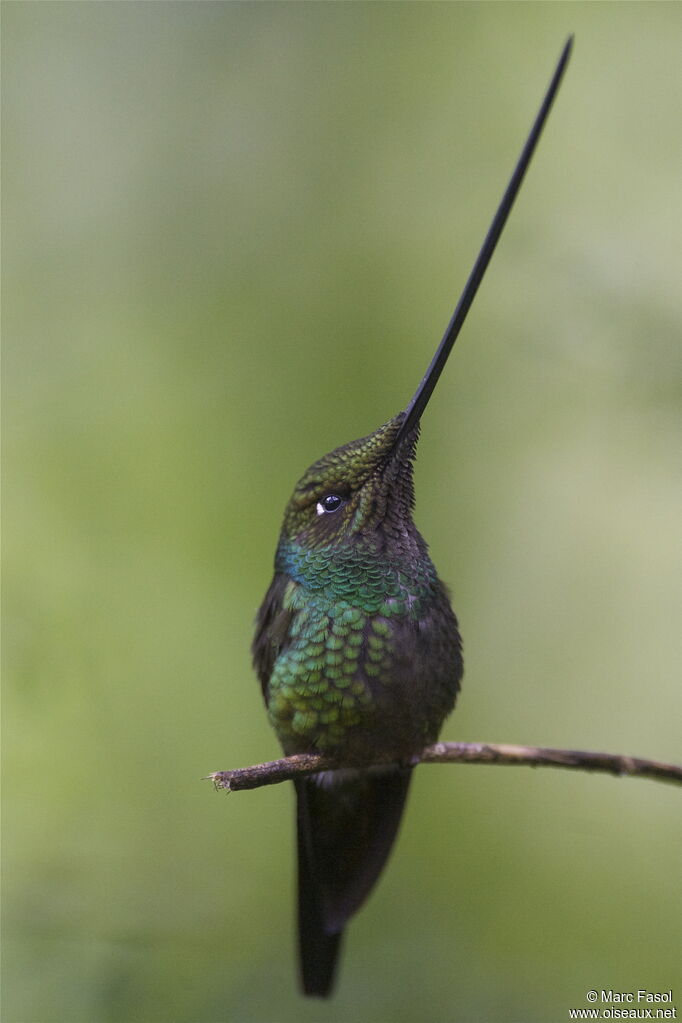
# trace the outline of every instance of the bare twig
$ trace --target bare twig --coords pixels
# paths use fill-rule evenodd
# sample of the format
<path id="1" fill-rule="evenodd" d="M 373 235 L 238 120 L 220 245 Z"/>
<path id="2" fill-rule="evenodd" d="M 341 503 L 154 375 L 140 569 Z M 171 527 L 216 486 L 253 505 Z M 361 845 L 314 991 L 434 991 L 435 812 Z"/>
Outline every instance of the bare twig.
<path id="1" fill-rule="evenodd" d="M 682 785 L 682 766 L 626 756 L 605 753 L 502 744 L 441 742 L 424 748 L 419 756 L 413 758 L 413 763 L 441 763 L 523 765 L 535 767 L 557 767 L 640 777 Z M 297 754 L 277 760 L 235 770 L 215 772 L 207 776 L 218 788 L 233 791 L 251 789 L 346 766 L 326 757 L 315 754 Z M 379 766 L 380 762 L 363 766 Z"/>

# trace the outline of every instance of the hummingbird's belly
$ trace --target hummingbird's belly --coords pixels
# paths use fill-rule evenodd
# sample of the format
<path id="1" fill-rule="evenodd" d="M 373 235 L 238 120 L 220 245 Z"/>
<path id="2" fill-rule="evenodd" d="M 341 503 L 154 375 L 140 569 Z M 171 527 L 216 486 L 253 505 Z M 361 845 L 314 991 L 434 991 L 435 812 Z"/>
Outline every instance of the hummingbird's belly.
<path id="1" fill-rule="evenodd" d="M 287 644 L 275 661 L 268 687 L 268 714 L 287 754 L 312 750 L 362 760 L 378 755 L 408 757 L 436 738 L 444 717 L 453 707 L 461 673 L 461 660 L 456 621 L 445 597 L 445 607 L 425 607 L 419 619 L 403 606 L 394 614 L 390 605 L 383 608 L 384 613 L 370 613 L 344 600 L 310 599 L 310 594 L 294 612 Z"/>

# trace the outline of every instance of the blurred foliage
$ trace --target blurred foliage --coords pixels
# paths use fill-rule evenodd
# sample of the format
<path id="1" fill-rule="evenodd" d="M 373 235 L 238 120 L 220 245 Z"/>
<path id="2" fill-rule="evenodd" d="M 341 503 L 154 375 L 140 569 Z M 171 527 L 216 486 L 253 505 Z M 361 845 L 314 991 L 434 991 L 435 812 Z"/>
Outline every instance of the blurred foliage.
<path id="1" fill-rule="evenodd" d="M 338 995 L 328 1006 L 303 1002 L 294 982 L 291 794 L 286 786 L 225 798 L 200 779 L 205 773 L 277 755 L 248 658 L 252 619 L 268 580 L 282 509 L 299 474 L 322 452 L 372 429 L 406 403 L 442 333 L 567 33 L 577 33 L 574 57 L 533 165 L 469 322 L 425 419 L 417 475 L 417 519 L 453 592 L 466 643 L 466 685 L 445 737 L 572 746 L 672 759 L 679 757 L 680 265 L 680 135 L 682 8 L 679 4 L 7 3 L 3 3 L 5 414 L 5 1023 L 262 1023 L 564 1020 L 591 987 L 678 989 L 680 940 L 679 793 L 663 785 L 521 769 L 421 768 L 397 851 L 377 892 L 349 929 Z"/>

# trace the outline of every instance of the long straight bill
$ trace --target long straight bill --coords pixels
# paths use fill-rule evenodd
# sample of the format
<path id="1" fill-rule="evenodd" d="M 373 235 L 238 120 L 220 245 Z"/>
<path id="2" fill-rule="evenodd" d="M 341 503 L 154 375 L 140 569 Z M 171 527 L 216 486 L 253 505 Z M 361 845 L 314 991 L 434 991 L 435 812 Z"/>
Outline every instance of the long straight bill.
<path id="1" fill-rule="evenodd" d="M 517 163 L 445 333 L 423 379 L 405 411 L 405 417 L 395 441 L 395 445 L 416 425 L 425 409 L 477 292 L 521 185 L 562 79 L 573 46 L 573 35 L 566 42 L 537 116 L 526 141 Z"/>

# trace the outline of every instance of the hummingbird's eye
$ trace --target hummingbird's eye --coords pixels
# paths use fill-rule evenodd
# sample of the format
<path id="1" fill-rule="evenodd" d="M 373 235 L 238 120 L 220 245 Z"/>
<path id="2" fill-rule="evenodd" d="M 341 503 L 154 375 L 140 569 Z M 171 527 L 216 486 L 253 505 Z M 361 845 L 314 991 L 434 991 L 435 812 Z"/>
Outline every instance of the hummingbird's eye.
<path id="1" fill-rule="evenodd" d="M 338 510 L 344 502 L 342 498 L 334 493 L 326 496 L 316 504 L 316 510 L 318 515 L 322 515 L 332 513 Z"/>

